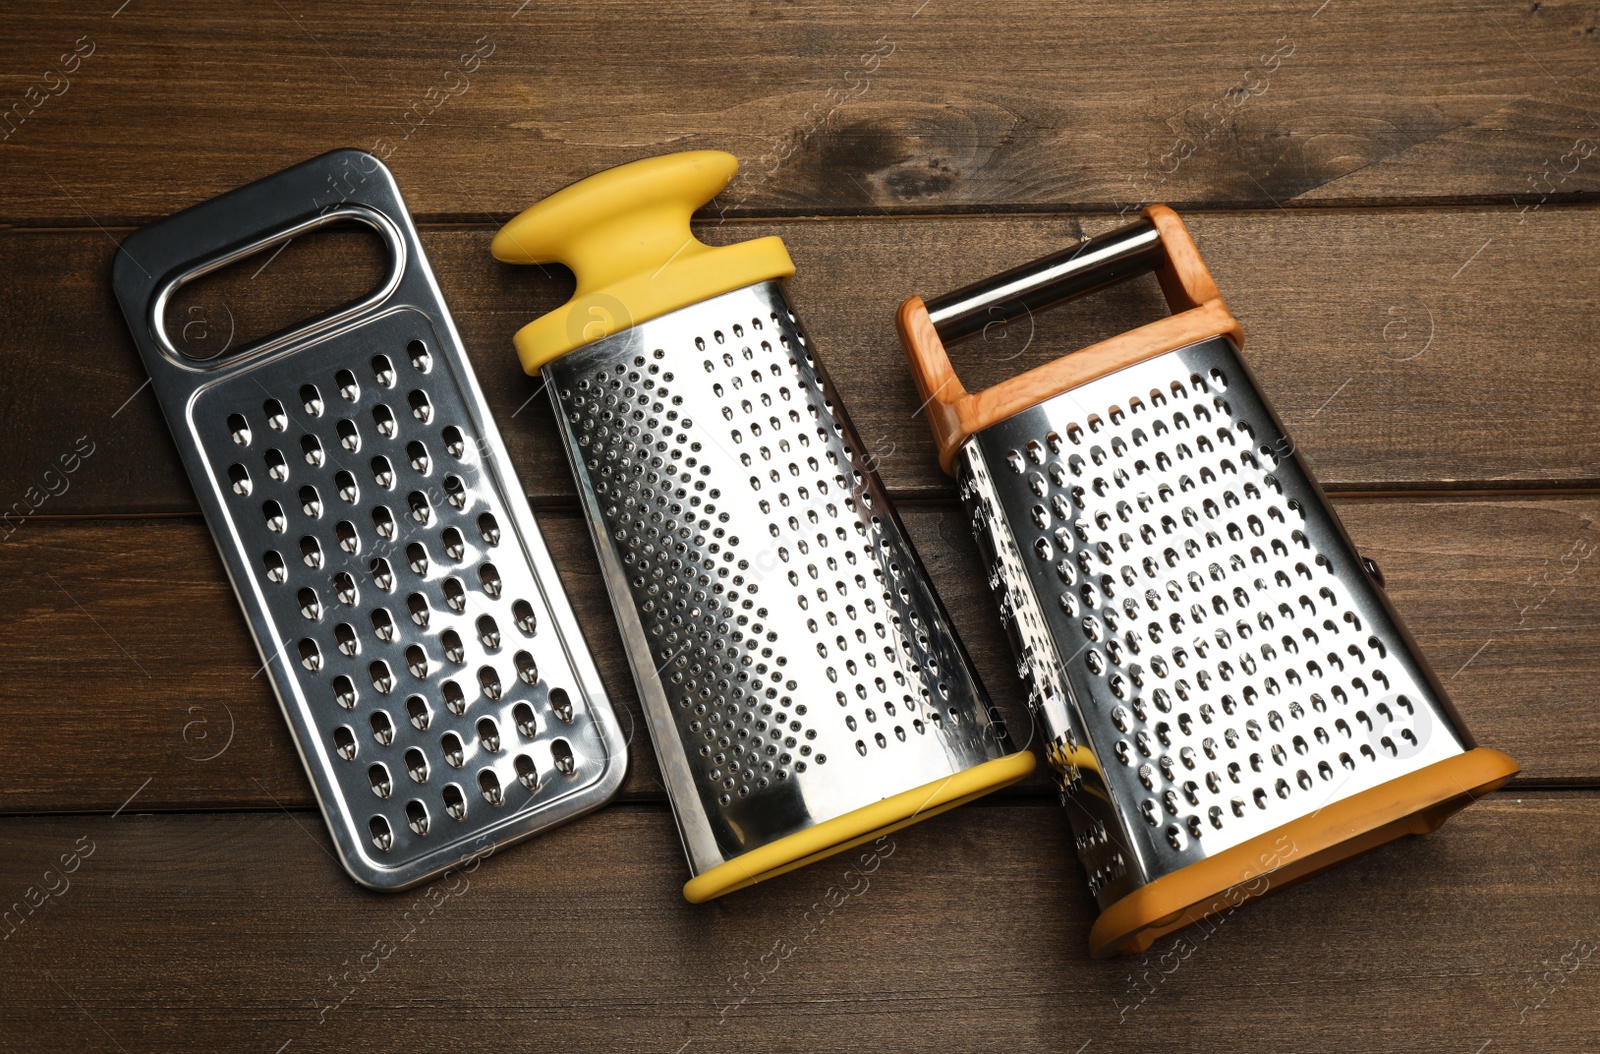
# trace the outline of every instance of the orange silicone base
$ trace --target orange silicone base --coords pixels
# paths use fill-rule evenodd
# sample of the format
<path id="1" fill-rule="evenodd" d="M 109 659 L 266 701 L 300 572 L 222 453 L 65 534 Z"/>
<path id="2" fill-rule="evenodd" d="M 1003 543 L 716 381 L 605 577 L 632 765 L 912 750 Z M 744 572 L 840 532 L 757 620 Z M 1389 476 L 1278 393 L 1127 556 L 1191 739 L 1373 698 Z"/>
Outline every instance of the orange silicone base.
<path id="1" fill-rule="evenodd" d="M 1476 748 L 1332 804 L 1304 817 L 1156 880 L 1123 897 L 1102 912 L 1090 932 L 1091 954 L 1098 959 L 1145 951 L 1162 936 L 1257 897 L 1264 896 L 1405 835 L 1430 833 L 1457 811 L 1505 783 L 1521 769 L 1508 755 L 1490 749 Z"/>

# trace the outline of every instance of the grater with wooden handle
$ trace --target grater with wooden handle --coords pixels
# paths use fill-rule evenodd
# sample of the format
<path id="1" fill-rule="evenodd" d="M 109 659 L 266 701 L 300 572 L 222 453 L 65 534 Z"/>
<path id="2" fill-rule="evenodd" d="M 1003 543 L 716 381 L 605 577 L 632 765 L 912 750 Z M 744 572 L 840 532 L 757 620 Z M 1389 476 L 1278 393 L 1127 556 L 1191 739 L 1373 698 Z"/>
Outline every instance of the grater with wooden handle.
<path id="1" fill-rule="evenodd" d="M 493 241 L 494 256 L 511 263 L 567 263 L 578 276 L 573 300 L 517 332 L 516 347 L 527 372 L 542 374 L 568 452 L 693 875 L 683 892 L 696 903 L 750 885 L 930 816 L 1019 779 L 1034 767 L 1033 755 L 1013 749 L 778 282 L 795 270 L 781 241 L 773 236 L 714 249 L 690 234 L 689 215 L 727 185 L 738 164 L 730 154 L 702 151 L 651 158 L 600 173 L 560 191 L 513 220 Z"/>
<path id="2" fill-rule="evenodd" d="M 627 746 L 392 176 L 375 156 L 340 149 L 174 215 L 129 236 L 115 260 L 115 291 L 291 730 L 344 866 L 360 884 L 397 890 L 598 807 L 615 793 L 625 775 Z M 332 224 L 354 222 L 375 231 L 388 251 L 386 275 L 366 298 L 213 359 L 194 359 L 174 345 L 162 321 L 167 303 L 179 286 L 240 259 Z"/>
<path id="3" fill-rule="evenodd" d="M 1096 957 L 1141 951 L 1165 934 L 1405 834 L 1423 833 L 1519 771 L 1511 758 L 1475 744 L 1390 604 L 1375 566 L 1361 558 L 1238 354 L 1243 338 L 1179 218 L 1168 208 L 1153 205 L 1139 222 L 933 300 L 911 297 L 899 310 L 899 331 L 946 470 L 956 477 L 1057 776 L 1100 915 L 1089 938 Z M 964 391 L 945 345 L 1153 270 L 1174 314 L 978 392 Z"/>

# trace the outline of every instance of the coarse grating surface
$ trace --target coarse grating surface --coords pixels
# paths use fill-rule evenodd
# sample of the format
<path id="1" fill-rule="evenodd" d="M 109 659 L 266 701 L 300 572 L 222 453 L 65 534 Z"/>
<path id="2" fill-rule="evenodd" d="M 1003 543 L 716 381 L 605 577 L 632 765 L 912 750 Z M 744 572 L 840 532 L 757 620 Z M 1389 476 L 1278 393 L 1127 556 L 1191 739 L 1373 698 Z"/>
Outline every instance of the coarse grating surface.
<path id="1" fill-rule="evenodd" d="M 401 311 L 343 338 L 234 372 L 202 389 L 190 405 L 192 433 L 225 496 L 227 530 L 254 563 L 254 586 L 273 631 L 272 673 L 303 702 L 317 741 L 301 745 L 308 757 L 322 759 L 338 793 L 334 807 L 363 833 L 377 866 L 395 866 L 500 827 L 517 814 L 557 800 L 601 778 L 608 762 L 586 699 L 501 493 L 485 467 L 486 446 L 465 401 L 456 365 L 438 355 L 437 341 L 424 315 Z"/>
<path id="2" fill-rule="evenodd" d="M 115 293 L 257 646 L 347 872 L 373 889 L 399 889 L 597 807 L 615 793 L 626 771 L 626 745 L 392 176 L 373 154 L 338 149 L 193 207 L 129 235 L 113 269 Z M 186 282 L 343 221 L 370 226 L 388 247 L 388 276 L 365 297 L 231 351 L 202 358 L 174 346 L 163 322 L 167 299 Z"/>
<path id="3" fill-rule="evenodd" d="M 1217 338 L 1144 361 L 1046 401 L 973 436 L 957 459 L 960 482 L 1035 712 L 1044 726 L 1092 889 L 1104 907 L 1145 882 L 1464 749 L 1448 704 L 1255 389 L 1230 343 Z"/>

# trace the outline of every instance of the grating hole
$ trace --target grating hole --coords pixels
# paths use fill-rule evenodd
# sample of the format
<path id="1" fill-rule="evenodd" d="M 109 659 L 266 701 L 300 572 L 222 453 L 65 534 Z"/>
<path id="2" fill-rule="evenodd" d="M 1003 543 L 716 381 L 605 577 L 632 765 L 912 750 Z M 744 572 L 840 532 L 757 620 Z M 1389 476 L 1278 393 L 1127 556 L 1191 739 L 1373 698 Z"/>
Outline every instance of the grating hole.
<path id="1" fill-rule="evenodd" d="M 353 504 L 359 500 L 359 488 L 353 474 L 345 470 L 341 470 L 335 474 L 334 480 L 337 491 L 342 501 Z"/>
<path id="2" fill-rule="evenodd" d="M 391 463 L 388 458 L 381 454 L 372 458 L 371 467 L 374 480 L 377 485 L 385 489 L 393 489 L 395 482 L 395 474 Z"/>
<path id="3" fill-rule="evenodd" d="M 426 628 L 429 624 L 431 616 L 431 610 L 425 597 L 419 593 L 411 593 L 407 599 L 407 605 L 412 621 L 420 627 Z"/>
<path id="4" fill-rule="evenodd" d="M 271 581 L 279 583 L 284 582 L 287 577 L 287 569 L 284 559 L 281 554 L 274 550 L 269 550 L 263 554 L 263 562 L 267 578 Z"/>
<path id="5" fill-rule="evenodd" d="M 426 731 L 431 723 L 432 717 L 432 712 L 425 699 L 419 695 L 413 695 L 407 699 L 406 704 L 407 714 L 411 724 L 419 731 Z"/>
<path id="6" fill-rule="evenodd" d="M 393 724 L 387 712 L 382 710 L 375 710 L 371 716 L 370 723 L 373 734 L 377 742 L 386 747 L 392 745 L 395 731 Z"/>
<path id="7" fill-rule="evenodd" d="M 412 572 L 420 576 L 425 576 L 429 567 L 429 558 L 425 547 L 420 542 L 412 542 L 407 545 L 406 552 L 407 563 Z"/>
<path id="8" fill-rule="evenodd" d="M 332 737 L 336 751 L 340 757 L 347 761 L 353 760 L 357 756 L 358 746 L 353 730 L 348 726 L 340 726 L 334 729 Z"/>
<path id="9" fill-rule="evenodd" d="M 269 477 L 277 482 L 282 482 L 288 479 L 289 470 L 286 458 L 279 449 L 269 449 L 264 453 L 263 458 Z"/>
<path id="10" fill-rule="evenodd" d="M 341 369 L 335 375 L 335 381 L 340 395 L 345 401 L 354 402 L 359 398 L 360 392 L 359 385 L 353 373 L 347 369 Z"/>
<path id="11" fill-rule="evenodd" d="M 380 354 L 374 356 L 371 361 L 371 366 L 376 382 L 384 388 L 393 388 L 396 381 L 396 375 L 392 361 L 387 356 Z"/>
<path id="12" fill-rule="evenodd" d="M 499 629 L 493 617 L 487 614 L 480 617 L 477 621 L 476 626 L 479 638 L 485 647 L 490 650 L 497 650 L 501 645 L 501 638 Z"/>
<path id="13" fill-rule="evenodd" d="M 459 665 L 465 662 L 465 652 L 460 635 L 454 629 L 445 629 L 440 637 L 441 644 L 444 649 L 446 656 L 450 661 Z"/>
<path id="14" fill-rule="evenodd" d="M 446 554 L 452 561 L 460 561 L 465 554 L 465 548 L 464 539 L 460 531 L 454 527 L 444 529 L 441 536 Z"/>
<path id="15" fill-rule="evenodd" d="M 373 844 L 380 852 L 387 852 L 393 847 L 393 837 L 391 829 L 386 819 L 381 816 L 374 816 L 369 822 L 369 830 Z"/>
<path id="16" fill-rule="evenodd" d="M 430 371 L 432 363 L 432 358 L 425 344 L 420 340 L 411 340 L 407 346 L 407 352 L 412 364 L 413 368 L 420 372 L 425 373 Z"/>
<path id="17" fill-rule="evenodd" d="M 304 460 L 313 467 L 321 467 L 325 461 L 325 454 L 321 442 L 316 436 L 308 434 L 301 437 L 300 443 Z"/>
<path id="18" fill-rule="evenodd" d="M 251 441 L 251 432 L 247 420 L 242 414 L 234 413 L 227 418 L 227 427 L 232 438 L 235 443 L 242 446 L 248 446 Z"/>
<path id="19" fill-rule="evenodd" d="M 491 700 L 497 701 L 501 698 L 503 689 L 499 676 L 493 667 L 485 666 L 478 671 L 478 681 L 485 696 Z"/>
<path id="20" fill-rule="evenodd" d="M 464 714 L 467 708 L 467 701 L 461 688 L 455 681 L 447 680 L 441 686 L 443 695 L 447 708 L 453 713 L 459 716 Z"/>
<path id="21" fill-rule="evenodd" d="M 479 578 L 484 591 L 491 597 L 497 598 L 501 595 L 502 583 L 497 568 L 491 563 L 486 563 L 479 569 Z"/>
<path id="22" fill-rule="evenodd" d="M 335 526 L 335 535 L 339 546 L 341 550 L 351 555 L 357 555 L 361 549 L 359 535 L 353 523 L 348 520 L 340 520 Z"/>
<path id="23" fill-rule="evenodd" d="M 407 444 L 406 451 L 407 457 L 412 468 L 418 473 L 426 475 L 431 470 L 431 459 L 424 444 L 418 440 L 413 440 Z"/>
<path id="24" fill-rule="evenodd" d="M 386 404 L 379 404 L 373 408 L 372 414 L 376 431 L 385 439 L 394 439 L 398 432 L 398 424 L 392 410 Z"/>
<path id="25" fill-rule="evenodd" d="M 354 422 L 348 419 L 342 419 L 336 423 L 336 433 L 343 448 L 352 453 L 359 451 L 361 444 L 359 433 Z"/>
<path id="26" fill-rule="evenodd" d="M 393 788 L 392 780 L 387 766 L 380 762 L 371 765 L 368 770 L 369 784 L 374 794 L 381 799 L 386 799 L 391 796 Z"/>
<path id="27" fill-rule="evenodd" d="M 382 694 L 389 694 L 393 689 L 396 683 L 392 670 L 385 660 L 376 660 L 369 665 L 369 674 L 375 689 Z"/>
<path id="28" fill-rule="evenodd" d="M 350 573 L 342 571 L 335 574 L 333 580 L 336 596 L 340 603 L 349 606 L 355 606 L 359 600 L 359 590 L 355 579 Z"/>
<path id="29" fill-rule="evenodd" d="M 421 750 L 415 747 L 411 747 L 406 750 L 404 757 L 408 775 L 418 784 L 425 784 L 429 775 L 429 767 L 424 754 Z"/>
<path id="30" fill-rule="evenodd" d="M 386 642 L 392 642 L 396 639 L 397 633 L 396 626 L 388 610 L 379 606 L 371 612 L 371 621 L 375 634 L 382 640 Z"/>
<path id="31" fill-rule="evenodd" d="M 562 774 L 570 777 L 575 773 L 576 765 L 576 758 L 570 745 L 565 739 L 556 739 L 551 746 L 552 755 L 555 766 Z"/>
<path id="32" fill-rule="evenodd" d="M 492 547 L 499 544 L 501 536 L 499 526 L 496 519 L 492 514 L 485 512 L 479 516 L 477 521 L 480 533 L 486 544 Z"/>
<path id="33" fill-rule="evenodd" d="M 323 509 L 321 498 L 315 487 L 307 484 L 299 489 L 298 498 L 302 509 L 305 515 L 315 519 L 321 516 Z"/>
<path id="34" fill-rule="evenodd" d="M 300 551 L 303 562 L 312 569 L 321 569 L 324 565 L 324 555 L 319 541 L 313 536 L 308 535 L 301 538 L 299 544 Z"/>
<path id="35" fill-rule="evenodd" d="M 493 806 L 498 807 L 504 804 L 504 795 L 499 779 L 493 770 L 486 769 L 479 773 L 478 781 L 483 797 Z"/>
<path id="36" fill-rule="evenodd" d="M 491 717 L 484 717 L 477 722 L 476 727 L 480 744 L 488 753 L 495 753 L 499 752 L 501 745 L 500 733 L 497 725 Z"/>
<path id="37" fill-rule="evenodd" d="M 347 623 L 342 623 L 335 627 L 334 634 L 338 650 L 347 657 L 354 657 L 360 652 L 360 645 L 354 628 Z"/>
<path id="38" fill-rule="evenodd" d="M 467 493 L 465 485 L 461 479 L 454 475 L 449 475 L 444 478 L 443 483 L 449 503 L 458 510 L 464 508 L 467 500 Z"/>
<path id="39" fill-rule="evenodd" d="M 459 785 L 452 783 L 445 786 L 442 793 L 442 797 L 448 814 L 455 820 L 460 821 L 466 818 L 467 812 L 467 804 L 463 793 Z"/>
<path id="40" fill-rule="evenodd" d="M 378 588 L 386 592 L 393 591 L 395 580 L 392 568 L 387 560 L 381 557 L 373 560 L 370 564 L 370 568 L 374 583 Z"/>
<path id="41" fill-rule="evenodd" d="M 379 506 L 373 508 L 372 517 L 374 527 L 378 535 L 388 541 L 393 541 L 397 535 L 397 527 L 392 512 L 385 506 Z"/>
<path id="42" fill-rule="evenodd" d="M 447 453 L 454 458 L 461 459 L 465 452 L 465 444 L 462 432 L 455 425 L 445 426 L 441 433 Z"/>
<path id="43" fill-rule="evenodd" d="M 413 416 L 419 421 L 425 424 L 431 420 L 433 412 L 431 404 L 426 393 L 421 390 L 413 390 L 408 396 L 408 402 Z"/>
<path id="44" fill-rule="evenodd" d="M 426 836 L 429 829 L 429 816 L 425 806 L 421 801 L 413 800 L 406 804 L 407 823 L 411 830 L 419 836 Z"/>
<path id="45" fill-rule="evenodd" d="M 536 618 L 532 606 L 528 601 L 519 599 L 511 606 L 515 623 L 520 631 L 527 636 L 534 635 L 536 628 Z"/>
<path id="46" fill-rule="evenodd" d="M 298 650 L 302 664 L 307 671 L 315 672 L 319 671 L 323 665 L 322 655 L 315 641 L 305 638 L 298 643 Z"/>
<path id="47" fill-rule="evenodd" d="M 567 692 L 561 688 L 551 688 L 549 695 L 549 701 L 553 711 L 559 719 L 565 723 L 571 723 L 573 719 L 573 707 Z"/>
<path id="48" fill-rule="evenodd" d="M 297 594 L 297 600 L 301 614 L 308 620 L 318 620 L 321 615 L 321 604 L 315 590 L 309 587 L 302 587 Z"/>
<path id="49" fill-rule="evenodd" d="M 532 792 L 538 789 L 539 782 L 536 767 L 532 759 L 525 754 L 519 754 L 514 761 L 514 766 L 519 782 L 528 790 Z"/>
<path id="50" fill-rule="evenodd" d="M 518 651 L 513 659 L 519 678 L 529 685 L 537 685 L 539 677 L 537 666 L 533 656 L 528 651 Z"/>
<path id="51" fill-rule="evenodd" d="M 464 763 L 464 745 L 460 737 L 454 731 L 444 733 L 441 737 L 441 747 L 444 757 L 448 764 L 455 768 L 461 768 Z"/>
<path id="52" fill-rule="evenodd" d="M 341 674 L 335 677 L 332 682 L 335 700 L 341 707 L 347 710 L 353 709 L 356 704 L 358 696 L 357 689 L 350 677 Z"/>
<path id="53" fill-rule="evenodd" d="M 282 507 L 276 500 L 267 500 L 262 506 L 265 523 L 268 529 L 276 533 L 281 533 L 286 530 L 287 521 Z"/>
<path id="54" fill-rule="evenodd" d="M 313 417 L 319 417 L 323 412 L 324 404 L 320 393 L 314 384 L 306 383 L 299 389 L 300 400 L 306 413 Z"/>
<path id="55" fill-rule="evenodd" d="M 232 491 L 236 494 L 242 496 L 248 496 L 253 488 L 248 472 L 242 464 L 233 464 L 228 470 L 228 474 Z"/>
<path id="56" fill-rule="evenodd" d="M 284 408 L 277 399 L 267 399 L 262 406 L 269 427 L 275 431 L 282 432 L 286 430 L 288 421 Z"/>
<path id="57" fill-rule="evenodd" d="M 464 611 L 466 603 L 466 596 L 465 587 L 459 579 L 452 577 L 446 579 L 443 584 L 443 592 L 448 606 L 458 614 Z"/>
<path id="58" fill-rule="evenodd" d="M 418 523 L 424 525 L 428 524 L 432 516 L 432 510 L 426 496 L 421 491 L 413 491 L 408 495 L 407 500 L 412 518 Z"/>
<path id="59" fill-rule="evenodd" d="M 516 726 L 521 734 L 526 738 L 533 739 L 537 737 L 537 729 L 536 716 L 532 707 L 529 703 L 524 701 L 516 704 L 513 710 L 513 716 Z"/>

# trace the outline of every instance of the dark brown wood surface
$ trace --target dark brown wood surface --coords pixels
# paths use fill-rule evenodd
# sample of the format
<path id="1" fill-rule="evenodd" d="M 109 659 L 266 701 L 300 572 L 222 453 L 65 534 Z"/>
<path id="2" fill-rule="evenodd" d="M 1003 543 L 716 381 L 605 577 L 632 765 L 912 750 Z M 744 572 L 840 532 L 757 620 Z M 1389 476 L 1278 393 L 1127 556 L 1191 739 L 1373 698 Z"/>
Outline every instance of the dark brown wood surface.
<path id="1" fill-rule="evenodd" d="M 615 1051 L 950 1049 L 1565 1052 L 1600 1046 L 1600 905 L 1593 874 L 1600 836 L 1600 270 L 1600 10 L 1592 2 L 1468 0 L 953 5 L 402 3 L 228 5 L 111 0 L 94 10 L 12 5 L 0 17 L 0 513 L 0 728 L 0 1050 L 545 1049 Z M 511 333 L 571 293 L 569 274 L 494 263 L 487 242 L 506 217 L 573 179 L 640 156 L 695 147 L 734 151 L 743 173 L 696 221 L 707 242 L 781 235 L 800 268 L 789 289 L 988 687 L 1020 740 L 1031 736 L 1011 661 L 948 479 L 939 473 L 892 327 L 900 298 L 938 293 L 1107 229 L 1147 200 L 1179 207 L 1245 333 L 1250 364 L 1479 740 L 1519 759 L 1523 776 L 1427 837 L 1392 845 L 1129 961 L 1088 960 L 1092 903 L 1044 777 L 894 836 L 876 865 L 854 852 L 700 908 L 682 902 L 683 860 L 547 404 L 510 352 Z M 108 286 L 116 244 L 138 225 L 340 145 L 387 152 L 630 738 L 631 772 L 618 805 L 409 895 L 366 893 L 344 878 Z M 337 233 L 297 241 L 260 272 L 196 287 L 170 316 L 187 341 L 241 340 L 359 291 L 374 271 L 370 246 Z M 976 389 L 1155 316 L 1161 300 L 1148 280 L 1055 311 L 955 356 Z M 81 459 L 64 488 L 45 472 L 71 451 Z"/>
<path id="2" fill-rule="evenodd" d="M 684 903 L 677 837 L 664 806 L 623 804 L 403 896 L 364 893 L 343 877 L 312 814 L 103 815 L 8 820 L 0 880 L 7 890 L 58 889 L 0 945 L 0 1034 L 32 1050 L 433 1050 L 778 1051 L 847 1050 L 1384 1051 L 1433 1052 L 1590 1050 L 1600 1038 L 1593 920 L 1600 911 L 1592 864 L 1600 842 L 1588 796 L 1496 794 L 1425 839 L 1406 839 L 1133 959 L 1090 961 L 1084 936 L 1093 917 L 1057 805 L 1015 802 L 967 807 L 887 838 L 876 852 L 854 851 L 703 907 Z M 59 874 L 61 854 L 84 853 L 71 875 Z"/>
<path id="3" fill-rule="evenodd" d="M 1581 334 L 1600 310 L 1600 291 L 1593 287 L 1593 246 L 1600 237 L 1600 210 L 1584 207 L 1524 220 L 1510 207 L 1199 214 L 1189 224 L 1245 334 L 1252 368 L 1331 491 L 1590 489 L 1600 484 L 1600 382 Z M 54 515 L 195 511 L 194 502 L 106 280 L 116 244 L 104 233 L 0 231 L 0 273 L 11 292 L 7 382 L 0 391 L 1 494 L 20 491 L 81 435 L 99 449 L 48 509 Z M 892 219 L 880 215 L 850 220 L 705 224 L 702 235 L 718 242 L 780 234 L 798 263 L 792 294 L 888 485 L 898 494 L 949 496 L 893 327 L 893 309 L 905 295 L 940 293 L 1110 227 L 1114 216 Z M 493 226 L 425 228 L 426 247 L 531 498 L 572 500 L 573 482 L 559 451 L 547 401 L 515 361 L 510 335 L 571 293 L 571 277 L 498 264 L 487 254 Z M 1152 318 L 1164 310 L 1153 278 L 1055 311 L 990 342 L 958 346 L 954 361 L 972 391 Z M 347 257 L 337 243 L 275 260 L 261 276 L 193 304 L 196 340 L 230 324 L 293 317 L 284 304 L 309 306 L 321 284 L 302 280 Z M 52 402 L 67 385 L 80 412 L 60 415 Z"/>

